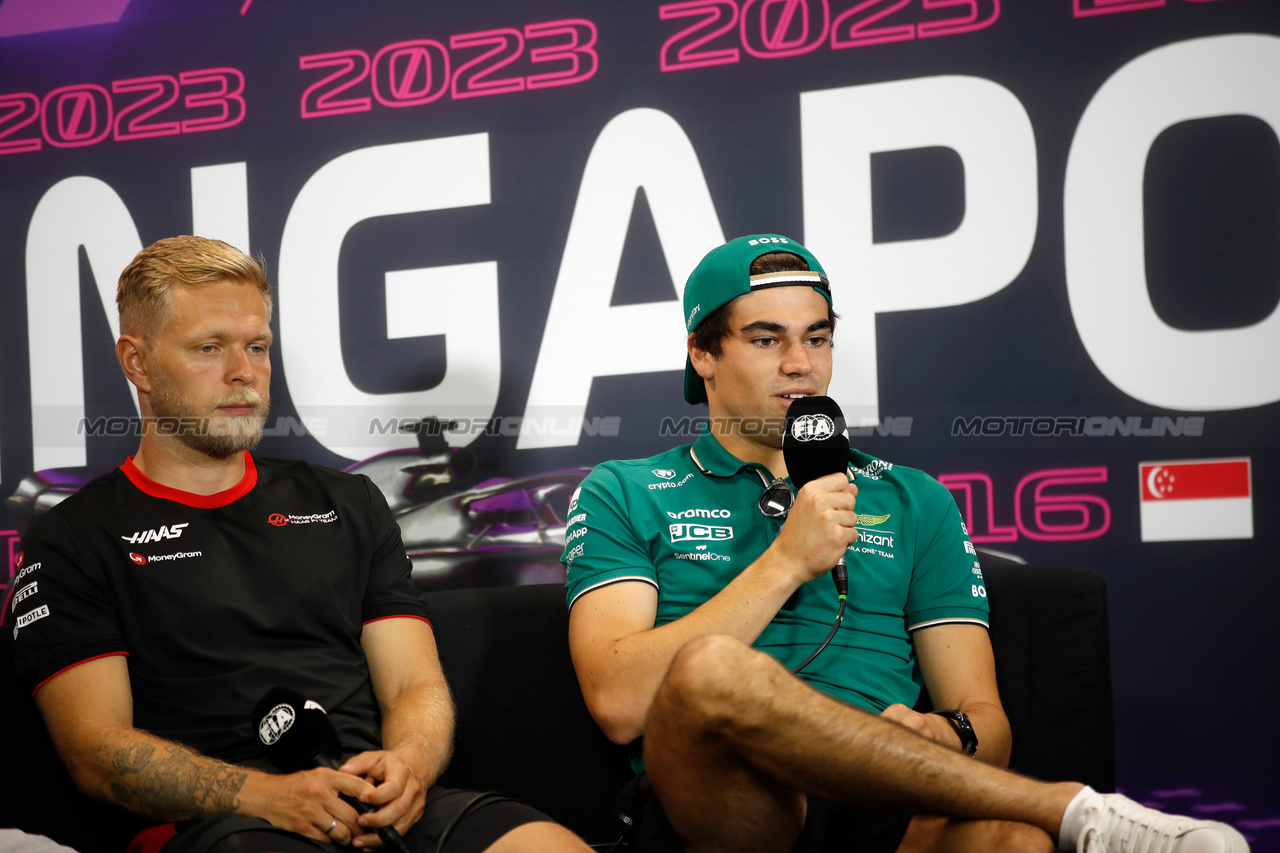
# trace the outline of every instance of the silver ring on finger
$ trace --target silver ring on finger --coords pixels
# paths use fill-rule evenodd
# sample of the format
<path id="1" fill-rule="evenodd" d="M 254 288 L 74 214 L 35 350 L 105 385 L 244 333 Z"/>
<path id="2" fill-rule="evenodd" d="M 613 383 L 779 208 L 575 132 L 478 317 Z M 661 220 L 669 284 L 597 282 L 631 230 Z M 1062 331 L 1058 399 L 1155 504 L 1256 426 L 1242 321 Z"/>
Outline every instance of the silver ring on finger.
<path id="1" fill-rule="evenodd" d="M 326 835 L 330 835 L 337 826 L 338 822 L 337 818 L 333 818 L 331 823 L 324 831 Z"/>

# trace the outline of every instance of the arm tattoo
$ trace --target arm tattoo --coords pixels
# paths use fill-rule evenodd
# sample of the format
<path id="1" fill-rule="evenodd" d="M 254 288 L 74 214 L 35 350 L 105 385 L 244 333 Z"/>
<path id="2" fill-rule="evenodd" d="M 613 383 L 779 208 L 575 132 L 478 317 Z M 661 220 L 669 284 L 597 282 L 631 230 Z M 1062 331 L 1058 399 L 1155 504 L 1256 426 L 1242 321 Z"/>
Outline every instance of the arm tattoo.
<path id="1" fill-rule="evenodd" d="M 104 784 L 102 793 L 126 808 L 149 817 L 177 820 L 206 816 L 214 813 L 234 811 L 240 807 L 239 793 L 249 774 L 238 768 L 194 753 L 175 745 L 142 742 L 119 748 L 110 756 L 111 776 Z"/>

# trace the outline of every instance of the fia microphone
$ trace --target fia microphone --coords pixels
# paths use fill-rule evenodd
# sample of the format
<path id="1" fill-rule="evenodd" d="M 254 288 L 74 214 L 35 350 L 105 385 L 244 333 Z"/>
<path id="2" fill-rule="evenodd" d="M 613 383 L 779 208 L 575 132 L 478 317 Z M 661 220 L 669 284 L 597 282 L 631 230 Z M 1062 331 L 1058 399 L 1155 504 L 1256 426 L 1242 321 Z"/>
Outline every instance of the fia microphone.
<path id="1" fill-rule="evenodd" d="M 811 480 L 847 470 L 850 445 L 846 432 L 846 424 L 841 408 L 828 396 L 814 396 L 795 399 L 788 407 L 783 445 L 784 460 L 790 477 L 797 491 Z M 838 593 L 842 598 L 847 595 L 848 584 L 845 558 L 843 553 L 833 571 L 833 577 Z"/>
<path id="2" fill-rule="evenodd" d="M 276 687 L 269 691 L 256 705 L 252 717 L 260 744 L 266 757 L 285 774 L 321 766 L 337 771 L 341 766 L 342 746 L 336 730 L 322 706 L 290 688 Z M 410 852 L 394 826 L 378 827 L 376 833 L 389 848 L 404 853 Z M 373 813 L 377 808 L 345 795 L 341 798 L 363 815 Z"/>

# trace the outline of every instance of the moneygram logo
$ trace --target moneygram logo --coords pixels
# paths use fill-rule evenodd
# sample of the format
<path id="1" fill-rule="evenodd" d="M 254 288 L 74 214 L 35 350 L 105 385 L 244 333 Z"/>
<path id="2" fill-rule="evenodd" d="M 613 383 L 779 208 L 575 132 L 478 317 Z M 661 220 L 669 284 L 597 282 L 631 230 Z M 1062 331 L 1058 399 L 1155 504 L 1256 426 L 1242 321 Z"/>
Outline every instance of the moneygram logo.
<path id="1" fill-rule="evenodd" d="M 337 521 L 336 511 L 331 510 L 325 513 L 316 513 L 305 515 L 274 513 L 270 514 L 267 520 L 271 524 L 278 527 L 290 524 L 332 523 Z"/>
<path id="2" fill-rule="evenodd" d="M 144 565 L 149 562 L 164 561 L 172 561 L 203 556 L 203 551 L 177 552 L 169 554 L 149 555 L 143 555 L 131 552 L 129 556 L 132 561 L 139 565 Z"/>
<path id="3" fill-rule="evenodd" d="M 41 560 L 27 566 L 17 573 L 11 582 L 10 586 L 15 587 L 22 582 L 25 577 L 40 569 L 42 565 Z M 21 565 L 21 559 L 17 562 Z M 20 553 L 19 557 L 23 556 Z"/>
<path id="4" fill-rule="evenodd" d="M 723 541 L 733 538 L 733 528 L 726 526 L 713 526 L 697 524 L 682 523 L 669 525 L 670 542 L 674 543 L 685 541 Z"/>

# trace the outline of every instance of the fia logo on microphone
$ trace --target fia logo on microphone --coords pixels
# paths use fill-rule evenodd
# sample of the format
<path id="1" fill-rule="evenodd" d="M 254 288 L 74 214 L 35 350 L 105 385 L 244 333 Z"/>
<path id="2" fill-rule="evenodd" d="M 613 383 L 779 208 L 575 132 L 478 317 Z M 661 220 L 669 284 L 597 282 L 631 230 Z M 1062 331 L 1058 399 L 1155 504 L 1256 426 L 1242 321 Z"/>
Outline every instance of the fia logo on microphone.
<path id="1" fill-rule="evenodd" d="M 292 705 L 285 703 L 281 703 L 272 708 L 262 719 L 259 724 L 258 731 L 261 742 L 267 746 L 273 745 L 285 733 L 290 729 L 296 718 L 296 712 Z"/>
<path id="2" fill-rule="evenodd" d="M 824 414 L 810 414 L 797 417 L 792 424 L 791 431 L 793 438 L 802 442 L 821 440 L 831 437 L 835 432 L 833 419 Z"/>

